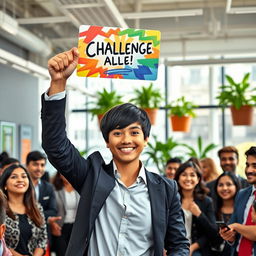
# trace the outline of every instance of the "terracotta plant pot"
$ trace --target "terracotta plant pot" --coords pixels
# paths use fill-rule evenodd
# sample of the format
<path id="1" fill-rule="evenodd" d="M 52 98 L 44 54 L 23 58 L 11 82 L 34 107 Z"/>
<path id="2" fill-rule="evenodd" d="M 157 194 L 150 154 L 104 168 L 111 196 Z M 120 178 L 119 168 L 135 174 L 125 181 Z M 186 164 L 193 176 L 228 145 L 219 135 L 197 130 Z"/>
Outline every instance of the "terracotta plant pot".
<path id="1" fill-rule="evenodd" d="M 243 106 L 239 109 L 237 109 L 233 106 L 230 107 L 232 116 L 233 125 L 252 125 L 253 121 L 253 107 L 248 105 L 244 105 L 246 106 Z"/>
<path id="2" fill-rule="evenodd" d="M 153 109 L 149 108 L 144 108 L 144 109 L 148 116 L 150 121 L 151 125 L 154 125 L 156 123 L 156 119 L 158 110 L 157 108 Z"/>
<path id="3" fill-rule="evenodd" d="M 188 132 L 190 131 L 191 121 L 191 116 L 183 116 L 181 117 L 174 115 L 170 117 L 171 122 L 172 126 L 172 129 L 173 131 Z"/>
<path id="4" fill-rule="evenodd" d="M 100 128 L 100 124 L 102 117 L 103 119 L 104 114 L 99 114 L 97 116 L 98 120 L 98 124 Z"/>

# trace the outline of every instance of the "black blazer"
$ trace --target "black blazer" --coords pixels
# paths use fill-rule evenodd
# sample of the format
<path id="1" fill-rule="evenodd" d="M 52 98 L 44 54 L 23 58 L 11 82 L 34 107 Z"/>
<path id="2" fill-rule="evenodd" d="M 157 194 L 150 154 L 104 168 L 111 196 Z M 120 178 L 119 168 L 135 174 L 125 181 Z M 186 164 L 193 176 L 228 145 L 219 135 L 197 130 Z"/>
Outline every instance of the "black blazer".
<path id="1" fill-rule="evenodd" d="M 96 151 L 85 160 L 66 137 L 65 126 L 65 99 L 57 101 L 44 101 L 44 94 L 42 97 L 42 145 L 48 156 L 49 160 L 58 171 L 62 173 L 77 191 L 80 195 L 80 201 L 78 206 L 76 219 L 73 228 L 67 251 L 65 256 L 78 256 L 87 255 L 87 251 L 91 234 L 94 227 L 95 221 L 104 203 L 111 192 L 115 185 L 115 180 L 113 174 L 113 164 L 106 165 L 100 153 Z M 168 255 L 183 256 L 189 255 L 189 243 L 185 236 L 185 230 L 181 207 L 176 184 L 174 181 L 168 181 L 156 174 L 146 171 L 147 181 L 152 213 L 154 248 L 154 256 L 162 256 L 165 247 Z"/>
<path id="2" fill-rule="evenodd" d="M 41 182 L 39 186 L 39 202 L 42 206 L 44 211 L 45 218 L 46 220 L 51 216 L 56 216 L 57 214 L 57 207 L 55 195 L 53 187 L 53 185 L 46 181 L 41 179 Z"/>
<path id="3" fill-rule="evenodd" d="M 238 223 L 243 224 L 244 220 L 244 212 L 248 201 L 250 196 L 251 196 L 253 188 L 251 184 L 250 186 L 241 190 L 240 190 L 235 199 L 235 204 L 234 211 L 229 222 L 230 224 L 234 223 Z M 238 245 L 241 235 L 238 233 L 237 233 L 235 241 L 231 248 L 231 256 L 237 255 L 236 252 L 236 248 Z M 254 250 L 253 256 L 256 256 L 256 241 L 254 241 L 253 244 L 253 252 Z"/>
<path id="4" fill-rule="evenodd" d="M 206 197 L 205 198 L 201 200 L 199 199 L 195 199 L 195 202 L 199 207 L 202 213 L 199 217 L 197 217 L 193 215 L 192 220 L 192 228 L 191 233 L 192 243 L 198 242 L 197 243 L 199 244 L 201 252 L 203 256 L 209 256 L 210 254 L 210 242 L 212 242 L 217 240 L 217 231 L 218 233 L 217 227 L 215 223 L 215 216 L 212 202 L 212 198 Z"/>

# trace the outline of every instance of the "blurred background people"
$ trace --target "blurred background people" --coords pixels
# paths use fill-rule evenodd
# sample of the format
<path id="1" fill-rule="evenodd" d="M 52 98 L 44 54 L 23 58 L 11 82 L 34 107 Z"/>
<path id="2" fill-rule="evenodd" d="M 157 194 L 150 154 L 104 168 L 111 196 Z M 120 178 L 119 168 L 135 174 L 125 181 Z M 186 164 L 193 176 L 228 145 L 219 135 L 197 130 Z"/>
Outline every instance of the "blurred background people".
<path id="1" fill-rule="evenodd" d="M 175 174 L 177 170 L 181 164 L 182 162 L 180 158 L 176 157 L 172 158 L 171 158 L 166 162 L 165 173 L 165 177 L 169 178 L 170 179 L 174 179 L 175 175 Z"/>
<path id="2" fill-rule="evenodd" d="M 69 241 L 76 213 L 79 200 L 79 195 L 72 186 L 65 178 L 64 176 L 57 172 L 53 180 L 53 184 L 55 188 L 55 190 L 58 212 L 58 216 L 61 216 L 61 220 L 52 223 L 51 229 L 53 234 L 52 241 L 52 248 L 55 252 L 57 256 L 61 256 L 65 255 L 67 246 Z"/>
<path id="3" fill-rule="evenodd" d="M 14 256 L 20 256 L 24 255 L 35 256 L 43 256 L 47 243 L 47 234 L 46 225 L 42 208 L 35 200 L 33 184 L 26 169 L 21 165 L 12 165 L 6 168 L 0 179 L 0 187 L 7 197 L 7 208 L 6 225 L 5 240 L 8 247 Z"/>
<path id="4" fill-rule="evenodd" d="M 220 165 L 224 173 L 225 172 L 230 172 L 236 175 L 238 179 L 240 188 L 244 188 L 250 185 L 248 183 L 242 176 L 236 174 L 236 169 L 238 165 L 239 156 L 238 151 L 235 147 L 231 146 L 227 146 L 222 148 L 218 151 L 219 161 L 220 159 Z M 213 200 L 214 204 L 216 203 L 216 198 L 217 196 L 215 192 L 216 180 L 216 179 L 212 181 L 208 183 L 207 182 L 207 186 L 210 190 L 209 194 Z"/>
<path id="5" fill-rule="evenodd" d="M 26 166 L 32 180 L 35 190 L 36 198 L 38 201 L 42 206 L 44 210 L 44 214 L 47 221 L 49 219 L 48 218 L 52 216 L 56 216 L 57 212 L 57 209 L 55 195 L 53 185 L 46 181 L 41 179 L 45 172 L 46 160 L 46 156 L 40 152 L 38 151 L 32 151 L 27 155 L 26 162 Z"/>
<path id="6" fill-rule="evenodd" d="M 234 210 L 235 200 L 236 195 L 239 191 L 240 187 L 238 179 L 234 173 L 230 172 L 224 172 L 217 178 L 216 182 L 215 191 L 217 196 L 215 208 L 215 212 L 216 220 L 219 221 L 223 221 L 228 224 L 232 215 Z M 230 256 L 231 254 L 231 248 L 229 244 L 227 243 L 220 237 L 219 241 L 215 247 L 215 255 L 218 256 Z"/>
<path id="7" fill-rule="evenodd" d="M 38 151 L 31 151 L 26 158 L 26 166 L 32 180 L 34 186 L 36 198 L 38 202 L 42 205 L 44 213 L 45 219 L 47 223 L 48 239 L 47 256 L 50 254 L 51 240 L 51 233 L 48 227 L 59 218 L 56 217 L 57 213 L 57 208 L 54 190 L 53 185 L 42 178 L 45 172 L 46 160 L 46 156 L 42 153 Z"/>
<path id="8" fill-rule="evenodd" d="M 181 197 L 182 208 L 184 213 L 185 219 L 185 225 L 187 233 L 187 237 L 190 241 L 190 255 L 195 256 L 210 256 L 210 245 L 209 241 L 217 238 L 217 228 L 215 224 L 215 217 L 211 198 L 207 197 L 207 189 L 201 181 L 201 172 L 199 168 L 195 163 L 191 161 L 187 161 L 179 167 L 176 173 L 175 178 L 178 184 L 179 190 Z"/>
<path id="9" fill-rule="evenodd" d="M 256 233 L 255 235 L 256 228 L 255 224 L 252 219 L 253 203 L 256 197 L 256 147 L 252 147 L 244 153 L 247 157 L 246 162 L 245 175 L 246 173 L 247 180 L 250 186 L 246 188 L 239 191 L 236 197 L 234 210 L 230 220 L 229 226 L 230 230 L 227 230 L 227 228 L 220 229 L 220 234 L 223 239 L 228 241 L 232 244 L 231 253 L 230 255 L 236 255 L 240 256 L 251 255 L 256 255 Z"/>
<path id="10" fill-rule="evenodd" d="M 9 157 L 8 153 L 4 151 L 0 154 L 0 177 L 2 173 L 2 164 L 5 159 Z"/>
<path id="11" fill-rule="evenodd" d="M 202 178 L 205 183 L 207 183 L 213 180 L 217 179 L 218 175 L 219 176 L 216 165 L 213 159 L 208 157 L 200 160 L 200 162 L 202 173 Z"/>
<path id="12" fill-rule="evenodd" d="M 3 159 L 2 166 L 1 174 L 2 174 L 4 170 L 8 167 L 13 164 L 20 164 L 19 160 L 15 158 L 9 157 L 7 159 L 6 157 L 4 161 Z"/>
<path id="13" fill-rule="evenodd" d="M 6 228 L 5 222 L 6 214 L 6 199 L 4 194 L 0 188 L 0 256 L 10 256 L 12 255 L 8 248 L 7 247 L 5 242 L 4 235 Z"/>

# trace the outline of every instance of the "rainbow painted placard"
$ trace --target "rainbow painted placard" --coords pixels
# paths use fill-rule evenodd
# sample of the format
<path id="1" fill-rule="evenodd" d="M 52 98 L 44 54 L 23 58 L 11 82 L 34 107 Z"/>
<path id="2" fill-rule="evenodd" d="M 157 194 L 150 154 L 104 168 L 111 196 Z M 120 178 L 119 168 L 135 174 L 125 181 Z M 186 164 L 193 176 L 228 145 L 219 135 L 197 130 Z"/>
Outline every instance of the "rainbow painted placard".
<path id="1" fill-rule="evenodd" d="M 81 25 L 79 31 L 79 36 L 78 49 L 80 54 L 77 69 L 77 75 L 84 77 L 110 78 L 123 79 L 150 80 L 156 80 L 158 68 L 160 49 L 160 31 L 151 30 L 133 29 L 129 28 L 127 29 L 111 27 L 105 27 L 85 25 Z"/>

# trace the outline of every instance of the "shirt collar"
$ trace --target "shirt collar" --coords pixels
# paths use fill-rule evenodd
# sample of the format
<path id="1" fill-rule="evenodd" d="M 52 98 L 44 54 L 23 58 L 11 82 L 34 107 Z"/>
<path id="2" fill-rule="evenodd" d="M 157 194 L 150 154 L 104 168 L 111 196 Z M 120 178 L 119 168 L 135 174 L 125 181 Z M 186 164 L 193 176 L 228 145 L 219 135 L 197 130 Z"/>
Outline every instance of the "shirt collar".
<path id="1" fill-rule="evenodd" d="M 39 187 L 41 184 L 41 179 L 39 179 L 37 185 L 33 187 Z"/>
<path id="2" fill-rule="evenodd" d="M 255 195 L 254 194 L 256 190 L 256 188 L 253 184 L 252 186 L 252 190 L 251 195 Z"/>
<path id="3" fill-rule="evenodd" d="M 138 175 L 136 181 L 138 183 L 142 181 L 147 185 L 147 180 L 146 176 L 145 167 L 141 161 L 141 167 Z M 122 178 L 121 177 L 120 173 L 119 173 L 116 165 L 114 161 L 113 160 L 113 164 L 114 176 L 118 179 Z"/>

